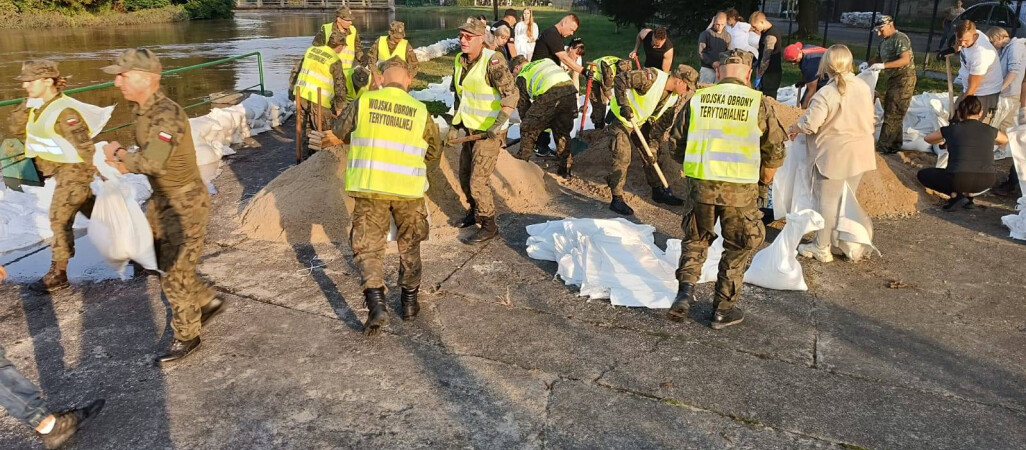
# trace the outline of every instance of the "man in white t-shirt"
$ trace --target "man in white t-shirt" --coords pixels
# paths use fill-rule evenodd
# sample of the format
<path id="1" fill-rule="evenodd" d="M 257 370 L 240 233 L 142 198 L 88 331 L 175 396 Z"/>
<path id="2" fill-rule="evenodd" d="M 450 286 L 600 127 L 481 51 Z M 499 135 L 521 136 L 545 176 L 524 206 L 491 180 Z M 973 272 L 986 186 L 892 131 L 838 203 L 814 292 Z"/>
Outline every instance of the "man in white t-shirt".
<path id="1" fill-rule="evenodd" d="M 1003 83 L 1003 76 L 998 53 L 984 33 L 978 30 L 972 21 L 965 20 L 958 23 L 955 30 L 956 41 L 955 46 L 952 50 L 959 53 L 961 65 L 958 77 L 963 87 L 963 92 L 958 101 L 968 95 L 975 95 L 982 102 L 984 114 L 983 121 L 988 123 L 992 120 L 998 105 L 999 98 Z"/>
<path id="2" fill-rule="evenodd" d="M 726 11 L 727 17 L 727 25 L 726 29 L 731 36 L 731 40 L 728 49 L 737 49 L 752 53 L 755 58 L 759 55 L 756 47 L 751 44 L 750 33 L 751 35 L 751 24 L 741 21 L 741 17 L 735 8 L 731 8 Z"/>

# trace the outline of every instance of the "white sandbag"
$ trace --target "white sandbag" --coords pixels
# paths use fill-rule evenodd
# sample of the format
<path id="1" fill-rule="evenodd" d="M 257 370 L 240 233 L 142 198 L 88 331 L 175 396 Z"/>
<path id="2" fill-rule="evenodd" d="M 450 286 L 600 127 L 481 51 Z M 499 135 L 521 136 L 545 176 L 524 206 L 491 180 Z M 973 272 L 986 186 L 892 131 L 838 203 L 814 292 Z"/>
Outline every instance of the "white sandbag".
<path id="1" fill-rule="evenodd" d="M 270 130 L 271 126 L 271 104 L 266 97 L 259 95 L 249 95 L 241 104 L 245 109 L 248 122 L 251 134 L 258 134 Z"/>
<path id="2" fill-rule="evenodd" d="M 438 83 L 430 83 L 427 88 L 409 92 L 412 97 L 423 102 L 434 101 L 439 101 L 444 103 L 451 108 L 454 106 L 454 94 L 450 88 L 452 77 L 447 75 Z"/>
<path id="3" fill-rule="evenodd" d="M 790 213 L 806 209 L 814 209 L 815 203 L 812 193 L 812 184 L 814 165 L 808 158 L 807 135 L 799 133 L 795 140 L 786 142 L 786 154 L 784 164 L 778 169 L 772 184 L 772 203 L 775 217 L 785 217 Z"/>
<path id="4" fill-rule="evenodd" d="M 414 51 L 418 61 L 422 62 L 443 56 L 459 47 L 459 41 L 455 38 L 442 40 L 430 45 L 416 48 Z"/>
<path id="5" fill-rule="evenodd" d="M 1008 133 L 1009 141 L 1008 146 L 1012 156 L 1014 165 L 1019 178 L 1020 188 L 1024 194 L 1017 202 L 1016 209 L 1019 213 L 1003 216 L 1001 220 L 1004 225 L 1010 229 L 1010 237 L 1019 240 L 1026 240 L 1026 124 L 1011 128 Z"/>
<path id="6" fill-rule="evenodd" d="M 872 244 L 873 232 L 872 222 L 867 213 L 859 206 L 854 190 L 845 182 L 845 192 L 841 199 L 840 214 L 836 227 L 838 234 L 836 246 L 842 250 L 846 257 L 853 261 L 858 261 L 868 257 L 873 253 L 880 254 L 879 250 Z"/>
<path id="7" fill-rule="evenodd" d="M 798 100 L 798 90 L 793 86 L 785 86 L 778 89 L 777 93 L 776 100 L 781 103 L 790 106 L 797 106 Z"/>
<path id="8" fill-rule="evenodd" d="M 755 255 L 749 268 L 745 273 L 744 282 L 773 290 L 791 290 L 802 291 L 809 290 L 804 280 L 801 266 L 797 260 L 797 247 L 803 235 L 823 228 L 824 224 L 823 218 L 818 212 L 811 210 L 804 210 L 797 213 L 787 214 L 787 223 L 772 244 Z"/>
<path id="9" fill-rule="evenodd" d="M 157 266 L 152 231 L 145 215 L 136 200 L 135 188 L 129 183 L 122 182 L 122 175 L 115 169 L 104 162 L 102 158 L 102 150 L 98 150 L 94 162 L 100 174 L 105 180 L 96 179 L 91 185 L 96 198 L 87 230 L 89 239 L 97 249 L 98 253 L 122 276 L 129 260 L 133 260 L 148 270 L 157 270 Z"/>
<path id="10" fill-rule="evenodd" d="M 287 92 L 283 91 L 277 91 L 268 99 L 271 105 L 270 115 L 272 127 L 279 127 L 286 122 L 289 118 L 295 114 L 295 105 L 293 101 L 289 100 Z"/>
<path id="11" fill-rule="evenodd" d="M 871 92 L 875 92 L 876 88 L 879 78 L 879 71 L 865 69 L 867 70 L 861 70 L 857 76 L 860 79 L 866 83 L 869 87 Z"/>

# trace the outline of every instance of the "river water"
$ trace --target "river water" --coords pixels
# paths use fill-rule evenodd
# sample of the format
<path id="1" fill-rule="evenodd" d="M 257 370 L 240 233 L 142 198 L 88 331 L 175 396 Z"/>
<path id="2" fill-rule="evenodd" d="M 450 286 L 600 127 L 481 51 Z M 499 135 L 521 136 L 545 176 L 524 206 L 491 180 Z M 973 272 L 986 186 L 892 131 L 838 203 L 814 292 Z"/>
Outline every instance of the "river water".
<path id="1" fill-rule="evenodd" d="M 165 70 L 256 51 L 262 52 L 266 89 L 287 90 L 289 71 L 310 44 L 313 36 L 324 23 L 333 20 L 333 11 L 318 12 L 240 12 L 232 19 L 114 27 L 0 31 L 0 100 L 23 97 L 25 93 L 13 78 L 19 74 L 22 60 L 47 57 L 59 62 L 62 74 L 70 74 L 69 87 L 78 87 L 112 80 L 111 76 L 99 70 L 125 48 L 148 47 L 160 57 Z M 197 102 L 214 92 L 244 88 L 259 83 L 256 58 L 247 58 L 230 63 L 165 77 L 162 84 L 169 96 L 183 105 Z M 401 20 L 406 23 L 408 35 L 415 36 L 417 30 L 452 29 L 455 38 L 455 26 L 466 19 L 458 13 L 448 13 L 433 9 L 401 8 L 394 12 L 357 13 L 353 24 L 358 28 L 365 49 L 373 40 L 387 32 L 390 20 Z M 115 87 L 75 95 L 81 100 L 104 106 L 121 102 L 110 125 L 124 123 L 128 110 Z M 202 107 L 190 111 L 190 117 L 205 113 Z M 0 108 L 0 121 L 7 115 L 8 108 Z M 434 43 L 413 41 L 414 47 Z"/>

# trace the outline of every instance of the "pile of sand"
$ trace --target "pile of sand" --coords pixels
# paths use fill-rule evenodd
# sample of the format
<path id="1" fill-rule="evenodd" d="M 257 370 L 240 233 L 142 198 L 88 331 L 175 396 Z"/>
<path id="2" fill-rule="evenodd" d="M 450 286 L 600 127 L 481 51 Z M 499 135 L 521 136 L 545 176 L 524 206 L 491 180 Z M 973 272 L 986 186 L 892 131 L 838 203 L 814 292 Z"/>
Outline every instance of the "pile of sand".
<path id="1" fill-rule="evenodd" d="M 925 194 L 918 184 L 913 169 L 905 164 L 899 156 L 889 156 L 885 157 L 876 154 L 877 169 L 864 174 L 856 194 L 860 204 L 870 217 L 880 217 L 905 216 L 917 213 L 920 196 Z M 764 98 L 773 108 L 776 116 L 785 130 L 795 123 L 802 114 L 801 108 L 784 105 L 770 98 Z"/>
<path id="2" fill-rule="evenodd" d="M 253 197 L 241 215 L 241 225 L 236 231 L 256 240 L 293 243 L 316 243 L 347 242 L 351 222 L 350 213 L 354 203 L 344 190 L 345 166 L 345 149 L 336 151 L 325 150 L 315 154 L 301 164 L 288 169 L 272 181 Z M 508 211 L 521 212 L 535 211 L 548 202 L 559 186 L 536 165 L 515 159 L 507 151 L 501 151 L 491 182 L 495 195 L 495 202 L 500 213 Z M 464 217 L 466 209 L 458 179 L 459 148 L 448 148 L 437 167 L 429 166 L 430 187 L 426 195 L 432 228 L 449 228 L 447 222 Z"/>

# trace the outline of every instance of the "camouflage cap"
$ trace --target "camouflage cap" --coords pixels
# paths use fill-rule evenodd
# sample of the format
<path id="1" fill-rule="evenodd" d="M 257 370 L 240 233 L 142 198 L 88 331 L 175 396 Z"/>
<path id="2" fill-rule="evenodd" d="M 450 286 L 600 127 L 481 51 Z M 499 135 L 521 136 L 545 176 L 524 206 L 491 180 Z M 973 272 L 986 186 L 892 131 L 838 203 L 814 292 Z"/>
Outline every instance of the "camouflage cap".
<path id="1" fill-rule="evenodd" d="M 331 33 L 326 44 L 328 46 L 334 48 L 344 44 L 347 36 L 347 32 L 341 32 L 336 30 Z"/>
<path id="2" fill-rule="evenodd" d="M 344 20 L 351 21 L 353 20 L 353 15 L 350 9 L 346 6 L 341 6 L 336 9 L 335 12 L 336 17 Z"/>
<path id="3" fill-rule="evenodd" d="M 405 26 L 404 22 L 398 21 L 394 21 L 390 23 L 389 36 L 397 38 L 405 38 Z"/>
<path id="4" fill-rule="evenodd" d="M 161 63 L 155 54 L 147 48 L 138 48 L 125 50 L 114 60 L 112 65 L 106 66 L 100 69 L 109 74 L 120 74 L 126 72 L 135 70 L 157 74 L 161 74 L 162 68 Z"/>
<path id="5" fill-rule="evenodd" d="M 44 78 L 55 78 L 60 76 L 57 63 L 53 61 L 42 59 L 37 60 L 29 60 L 23 63 L 20 75 L 14 78 L 19 81 L 32 81 Z"/>
<path id="6" fill-rule="evenodd" d="M 459 30 L 469 33 L 476 36 L 481 36 L 485 35 L 486 31 L 485 25 L 477 19 L 473 17 L 468 17 L 465 23 L 460 26 Z"/>
<path id="7" fill-rule="evenodd" d="M 631 70 L 632 65 L 630 59 L 619 59 L 621 60 L 617 61 L 616 66 L 617 70 L 621 72 Z"/>
<path id="8" fill-rule="evenodd" d="M 352 79 L 354 86 L 365 86 L 368 84 L 370 77 L 370 70 L 362 66 L 358 66 L 353 69 L 352 75 Z"/>
<path id="9" fill-rule="evenodd" d="M 893 23 L 893 18 L 889 15 L 882 15 L 876 18 L 874 25 L 874 29 L 878 29 L 883 26 Z"/>
<path id="10" fill-rule="evenodd" d="M 733 49 L 720 53 L 720 59 L 719 61 L 721 65 L 734 64 L 739 64 L 751 67 L 753 58 L 751 53 L 737 49 Z"/>
<path id="11" fill-rule="evenodd" d="M 680 64 L 673 70 L 672 75 L 686 82 L 691 88 L 695 88 L 698 82 L 699 74 L 693 67 L 685 64 Z"/>
<path id="12" fill-rule="evenodd" d="M 399 67 L 409 72 L 409 66 L 406 61 L 398 56 L 394 56 L 391 58 L 378 62 L 378 71 L 382 73 L 391 68 Z"/>

